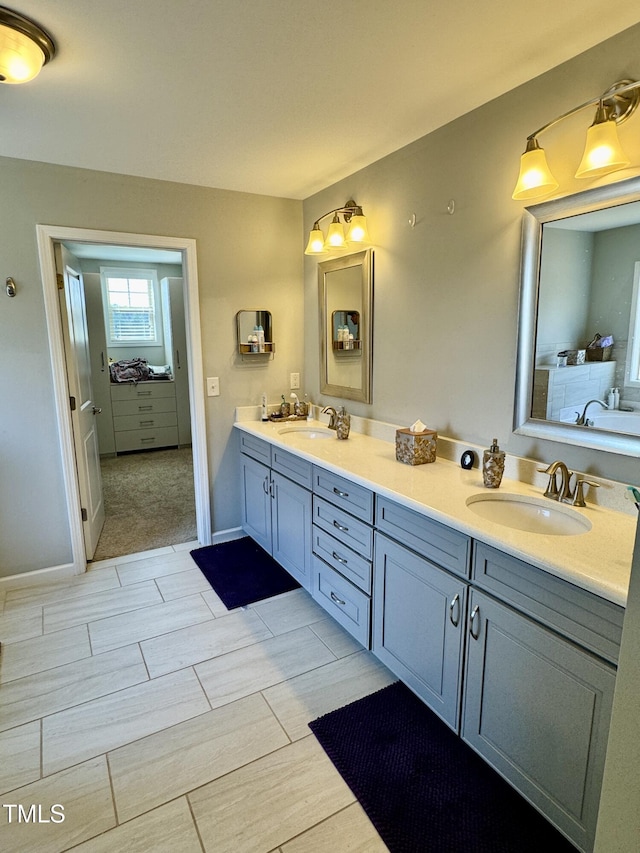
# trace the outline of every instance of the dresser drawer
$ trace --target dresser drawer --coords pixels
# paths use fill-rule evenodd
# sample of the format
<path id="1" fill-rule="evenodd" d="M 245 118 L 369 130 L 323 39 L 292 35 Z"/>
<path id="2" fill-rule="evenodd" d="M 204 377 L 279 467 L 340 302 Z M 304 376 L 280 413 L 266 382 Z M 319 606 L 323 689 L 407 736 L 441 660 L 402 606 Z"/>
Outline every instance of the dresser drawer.
<path id="1" fill-rule="evenodd" d="M 312 464 L 306 460 L 275 446 L 271 448 L 271 467 L 277 472 L 310 490 L 312 487 Z"/>
<path id="2" fill-rule="evenodd" d="M 250 434 L 242 432 L 240 436 L 240 446 L 241 452 L 270 467 L 271 465 L 271 444 Z"/>
<path id="3" fill-rule="evenodd" d="M 317 526 L 313 525 L 313 552 L 346 578 L 367 594 L 371 595 L 372 581 L 372 568 L 371 563 Z"/>
<path id="4" fill-rule="evenodd" d="M 170 427 L 162 427 L 155 429 L 147 429 L 129 430 L 115 433 L 116 452 L 121 452 L 159 447 L 172 446 L 178 445 L 178 431 L 176 426 Z"/>
<path id="5" fill-rule="evenodd" d="M 376 527 L 387 535 L 437 564 L 463 577 L 468 578 L 470 569 L 471 539 L 466 535 L 395 503 L 379 496 L 376 508 Z"/>
<path id="6" fill-rule="evenodd" d="M 373 493 L 367 489 L 337 475 L 314 466 L 313 492 L 368 523 L 373 523 Z"/>
<path id="7" fill-rule="evenodd" d="M 347 631 L 366 648 L 370 649 L 370 624 L 371 600 L 368 596 L 328 566 L 321 560 L 314 556 L 312 567 L 313 574 L 312 587 L 313 598 Z"/>
<path id="8" fill-rule="evenodd" d="M 176 411 L 176 401 L 175 397 L 152 397 L 150 398 L 138 398 L 134 400 L 118 400 L 112 401 L 112 412 L 114 417 L 122 417 L 138 415 L 144 415 Z"/>
<path id="9" fill-rule="evenodd" d="M 136 415 L 118 416 L 113 418 L 114 430 L 118 432 L 130 430 L 149 429 L 153 429 L 161 427 L 173 427 L 177 426 L 177 413 L 174 411 L 170 412 L 150 413 L 141 413 Z"/>
<path id="10" fill-rule="evenodd" d="M 313 500 L 313 520 L 316 525 L 368 560 L 372 559 L 373 547 L 373 531 L 371 527 L 355 518 L 327 501 L 314 495 Z"/>
<path id="11" fill-rule="evenodd" d="M 158 382 L 140 382 L 136 384 L 131 383 L 123 384 L 111 384 L 110 389 L 112 401 L 121 401 L 142 399 L 170 397 L 175 398 L 175 384 L 171 381 L 162 381 Z"/>
<path id="12" fill-rule="evenodd" d="M 572 640 L 612 662 L 617 662 L 621 638 L 624 608 L 597 596 L 566 581 L 516 558 L 505 554 L 483 543 L 475 542 L 474 549 L 472 578 L 475 585 L 495 595 L 505 602 L 528 614 Z"/>

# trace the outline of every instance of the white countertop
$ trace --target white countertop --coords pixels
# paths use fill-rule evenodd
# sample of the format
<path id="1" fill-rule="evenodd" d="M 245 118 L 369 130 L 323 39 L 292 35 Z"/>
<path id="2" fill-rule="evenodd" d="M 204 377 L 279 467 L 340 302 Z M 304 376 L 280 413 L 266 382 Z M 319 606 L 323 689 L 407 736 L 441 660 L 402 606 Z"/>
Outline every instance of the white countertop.
<path id="1" fill-rule="evenodd" d="M 332 438 L 311 440 L 293 432 L 280 435 L 283 423 L 244 421 L 235 423 L 236 428 L 266 440 L 412 509 L 549 572 L 616 604 L 625 606 L 630 576 L 636 525 L 635 516 L 592 505 L 584 509 L 572 508 L 590 520 L 592 526 L 589 531 L 576 535 L 545 535 L 518 530 L 480 518 L 465 503 L 469 496 L 485 490 L 480 469 L 464 470 L 456 463 L 439 458 L 433 463 L 411 466 L 396 461 L 394 443 L 353 432 L 345 442 Z M 499 491 L 540 497 L 542 493 L 539 488 L 515 480 L 503 478 Z M 327 427 L 324 423 L 310 421 L 300 426 Z"/>

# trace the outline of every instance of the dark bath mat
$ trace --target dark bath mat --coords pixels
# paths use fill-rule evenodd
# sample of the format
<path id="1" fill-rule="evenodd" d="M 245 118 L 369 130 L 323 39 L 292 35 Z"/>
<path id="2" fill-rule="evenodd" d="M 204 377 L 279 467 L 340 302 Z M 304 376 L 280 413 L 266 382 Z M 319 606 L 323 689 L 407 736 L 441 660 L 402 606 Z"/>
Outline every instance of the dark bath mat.
<path id="1" fill-rule="evenodd" d="M 547 849 L 559 853 L 576 853 L 575 848 L 434 714 L 402 683 L 397 683 L 310 722 L 310 728 L 364 809 L 391 853 L 538 853 Z"/>
<path id="2" fill-rule="evenodd" d="M 247 605 L 297 588 L 301 585 L 265 551 L 248 536 L 228 542 L 204 547 L 191 551 L 192 557 L 214 590 L 229 610 Z"/>

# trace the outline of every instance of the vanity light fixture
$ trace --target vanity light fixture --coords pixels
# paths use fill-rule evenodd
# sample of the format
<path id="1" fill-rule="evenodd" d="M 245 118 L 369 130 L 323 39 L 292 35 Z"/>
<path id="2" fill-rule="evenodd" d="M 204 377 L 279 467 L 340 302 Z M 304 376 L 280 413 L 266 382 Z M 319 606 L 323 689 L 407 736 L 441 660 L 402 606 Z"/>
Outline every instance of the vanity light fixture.
<path id="1" fill-rule="evenodd" d="M 0 6 L 0 83 L 17 84 L 27 82 L 35 78 L 43 66 L 55 56 L 56 48 L 52 38 L 38 25 L 33 21 L 5 7 Z"/>
<path id="2" fill-rule="evenodd" d="M 316 220 L 310 233 L 308 242 L 304 254 L 312 255 L 325 254 L 337 250 L 346 249 L 350 244 L 360 248 L 370 244 L 366 218 L 363 213 L 362 208 L 351 199 L 342 207 L 330 211 L 324 214 Z M 333 218 L 329 227 L 326 239 L 320 227 L 320 222 L 332 214 Z M 345 237 L 344 225 L 349 226 Z"/>
<path id="3" fill-rule="evenodd" d="M 583 157 L 576 173 L 576 178 L 593 178 L 627 167 L 630 163 L 619 142 L 616 126 L 623 122 L 634 113 L 640 101 L 640 81 L 623 80 L 616 83 L 601 95 L 582 104 L 555 118 L 528 136 L 525 151 L 521 158 L 520 173 L 512 198 L 518 200 L 538 198 L 552 192 L 560 186 L 549 169 L 544 150 L 538 143 L 538 136 L 568 117 L 588 107 L 597 106 L 594 122 L 588 129 Z"/>

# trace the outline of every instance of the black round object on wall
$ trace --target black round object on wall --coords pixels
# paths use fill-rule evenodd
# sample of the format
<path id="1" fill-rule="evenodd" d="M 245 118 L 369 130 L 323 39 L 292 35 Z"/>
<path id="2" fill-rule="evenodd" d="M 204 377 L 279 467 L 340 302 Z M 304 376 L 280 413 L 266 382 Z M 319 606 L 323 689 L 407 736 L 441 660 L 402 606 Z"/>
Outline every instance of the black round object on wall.
<path id="1" fill-rule="evenodd" d="M 460 460 L 460 464 L 463 469 L 468 470 L 472 468 L 475 463 L 476 459 L 476 453 L 472 450 L 466 450 L 462 455 Z"/>

